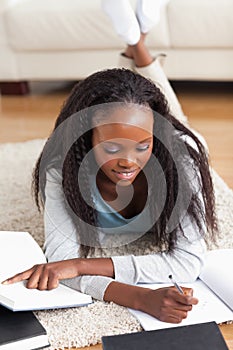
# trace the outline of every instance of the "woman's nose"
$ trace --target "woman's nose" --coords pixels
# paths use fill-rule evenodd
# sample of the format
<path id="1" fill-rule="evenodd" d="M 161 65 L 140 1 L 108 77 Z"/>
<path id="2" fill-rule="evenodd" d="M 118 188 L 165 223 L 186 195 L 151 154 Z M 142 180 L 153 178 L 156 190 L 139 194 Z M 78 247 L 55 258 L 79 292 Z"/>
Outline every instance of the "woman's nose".
<path id="1" fill-rule="evenodd" d="M 119 166 L 124 168 L 128 168 L 132 167 L 135 163 L 133 159 L 132 158 L 128 158 L 128 157 L 126 158 L 122 158 L 118 159 L 118 164 Z"/>

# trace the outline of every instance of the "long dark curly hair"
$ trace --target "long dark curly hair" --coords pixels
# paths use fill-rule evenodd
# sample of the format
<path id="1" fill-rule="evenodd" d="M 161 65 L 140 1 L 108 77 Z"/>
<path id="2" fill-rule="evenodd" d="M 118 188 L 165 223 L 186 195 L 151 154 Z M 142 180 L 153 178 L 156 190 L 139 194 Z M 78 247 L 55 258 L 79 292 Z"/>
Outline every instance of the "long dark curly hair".
<path id="1" fill-rule="evenodd" d="M 150 107 L 154 115 L 154 141 L 152 153 L 159 163 L 166 181 L 166 196 L 162 212 L 149 232 L 153 232 L 154 244 L 160 248 L 172 252 L 176 245 L 178 229 L 186 235 L 181 226 L 181 220 L 185 212 L 196 227 L 198 233 L 214 242 L 217 232 L 217 222 L 215 214 L 215 204 L 212 180 L 210 174 L 207 153 L 200 141 L 192 132 L 174 117 L 171 113 L 166 99 L 157 86 L 151 81 L 127 69 L 110 69 L 95 73 L 75 85 L 70 95 L 64 104 L 56 121 L 54 129 L 37 162 L 33 175 L 33 189 L 35 200 L 39 210 L 43 201 L 45 181 L 45 175 L 40 172 L 41 162 L 47 146 L 54 132 L 69 118 L 80 112 L 78 123 L 80 136 L 72 145 L 67 153 L 61 172 L 63 189 L 68 205 L 77 216 L 82 218 L 83 222 L 89 223 L 94 229 L 87 232 L 80 222 L 75 222 L 81 243 L 80 248 L 81 256 L 86 256 L 91 248 L 85 242 L 98 240 L 95 228 L 97 224 L 97 212 L 94 205 L 88 177 L 83 176 L 82 180 L 85 190 L 85 197 L 88 198 L 88 203 L 84 200 L 78 184 L 79 169 L 84 158 L 92 148 L 92 118 L 95 116 L 95 111 L 88 117 L 88 112 L 81 114 L 94 105 L 93 111 L 98 110 L 106 103 L 121 103 L 125 104 L 132 103 L 143 106 Z M 160 191 L 160 175 L 159 170 L 154 168 L 149 161 L 148 166 L 151 176 L 153 189 L 149 201 L 151 214 L 158 210 L 153 194 L 156 193 L 156 199 L 165 194 Z M 177 212 L 178 218 L 178 224 L 170 230 L 166 228 L 175 206 L 181 185 L 184 194 L 192 188 L 192 195 L 188 207 L 182 206 L 182 198 Z M 54 155 L 62 149 L 62 143 L 67 141 L 72 131 L 68 125 L 63 130 L 62 138 L 55 144 L 59 144 L 60 149 L 53 149 Z M 198 184 L 197 192 L 193 191 L 192 182 L 187 174 L 187 167 L 190 169 Z M 90 174 L 90 165 L 87 160 L 84 165 L 86 174 Z M 180 151 L 184 144 L 188 152 L 185 158 Z M 177 163 L 183 171 L 180 180 L 177 168 Z M 159 115 L 163 117 L 168 123 L 159 123 Z M 54 167 L 51 161 L 53 157 L 50 152 L 50 166 Z"/>

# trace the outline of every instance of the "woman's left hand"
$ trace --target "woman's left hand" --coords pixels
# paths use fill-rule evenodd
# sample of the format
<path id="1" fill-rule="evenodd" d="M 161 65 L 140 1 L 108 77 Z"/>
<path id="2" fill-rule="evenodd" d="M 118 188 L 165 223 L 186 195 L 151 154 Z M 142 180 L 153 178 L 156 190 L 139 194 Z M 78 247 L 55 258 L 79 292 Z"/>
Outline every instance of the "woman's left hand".
<path id="1" fill-rule="evenodd" d="M 1 283 L 6 285 L 25 280 L 28 280 L 26 287 L 32 289 L 46 290 L 50 290 L 58 287 L 59 281 L 63 279 L 79 276 L 78 267 L 78 259 L 70 259 L 62 261 L 53 262 L 35 265 L 31 268 L 23 272 L 19 273 Z"/>

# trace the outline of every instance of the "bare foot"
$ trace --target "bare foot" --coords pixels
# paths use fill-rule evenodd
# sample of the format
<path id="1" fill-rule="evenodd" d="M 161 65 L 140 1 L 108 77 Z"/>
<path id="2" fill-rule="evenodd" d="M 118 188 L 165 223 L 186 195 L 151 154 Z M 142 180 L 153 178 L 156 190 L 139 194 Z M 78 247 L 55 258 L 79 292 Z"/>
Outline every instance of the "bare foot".
<path id="1" fill-rule="evenodd" d="M 127 56 L 128 57 L 132 57 L 134 60 L 135 66 L 138 67 L 143 67 L 147 66 L 153 62 L 153 58 L 150 53 L 148 49 L 145 44 L 145 40 L 146 34 L 142 33 L 139 41 L 136 45 L 128 46 L 125 52 Z"/>
<path id="2" fill-rule="evenodd" d="M 133 54 L 131 46 L 128 45 L 126 49 L 123 54 L 125 57 L 133 59 Z"/>

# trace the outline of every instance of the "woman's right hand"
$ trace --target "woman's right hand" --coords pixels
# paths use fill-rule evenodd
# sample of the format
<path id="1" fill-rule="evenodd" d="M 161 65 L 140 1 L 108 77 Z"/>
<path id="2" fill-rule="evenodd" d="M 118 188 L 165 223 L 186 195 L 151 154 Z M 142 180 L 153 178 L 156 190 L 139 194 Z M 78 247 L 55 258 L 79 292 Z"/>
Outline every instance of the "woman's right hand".
<path id="1" fill-rule="evenodd" d="M 186 288 L 182 287 L 184 294 L 180 294 L 175 287 L 165 287 L 154 290 L 146 289 L 146 293 L 143 293 L 140 303 L 141 305 L 139 309 L 155 317 L 164 322 L 175 323 L 179 323 L 188 316 L 188 312 L 192 310 L 192 306 L 198 304 L 198 299 L 193 297 L 193 290 L 190 288 Z"/>
<path id="2" fill-rule="evenodd" d="M 68 260 L 60 261 L 41 264 L 35 265 L 31 268 L 15 275 L 2 282 L 2 284 L 10 284 L 25 280 L 28 280 L 26 285 L 28 289 L 50 290 L 58 287 L 59 281 L 63 279 L 75 277 L 79 275 L 78 264 L 78 259 L 70 259 Z"/>

